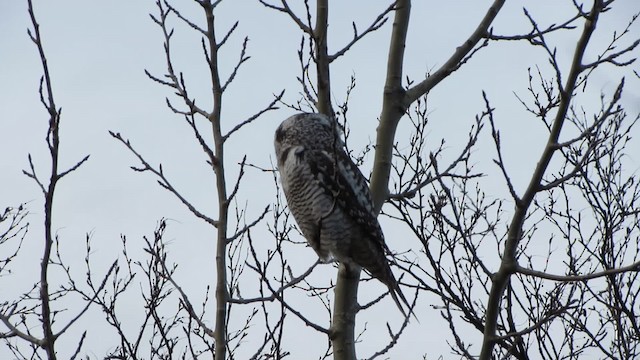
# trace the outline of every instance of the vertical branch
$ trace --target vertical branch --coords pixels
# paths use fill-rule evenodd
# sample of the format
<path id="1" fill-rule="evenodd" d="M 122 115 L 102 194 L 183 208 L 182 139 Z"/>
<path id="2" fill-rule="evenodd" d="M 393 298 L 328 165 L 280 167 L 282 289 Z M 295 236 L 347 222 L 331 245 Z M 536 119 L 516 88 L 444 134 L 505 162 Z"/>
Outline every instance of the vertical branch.
<path id="1" fill-rule="evenodd" d="M 388 183 L 391 164 L 392 147 L 398 122 L 406 110 L 398 101 L 405 96 L 401 84 L 404 50 L 411 6 L 410 0 L 399 0 L 396 5 L 396 9 L 387 67 L 387 77 L 384 90 L 383 109 L 377 133 L 377 138 L 373 172 L 370 187 L 376 212 L 379 213 L 385 200 L 388 196 Z M 334 359 L 356 359 L 354 334 L 355 317 L 357 306 L 357 293 L 360 274 L 360 269 L 349 269 L 340 264 L 335 291 L 335 298 L 334 319 L 332 328 L 333 332 Z"/>
<path id="2" fill-rule="evenodd" d="M 224 139 L 221 130 L 222 88 L 218 66 L 218 51 L 220 46 L 216 40 L 213 9 L 215 5 L 209 0 L 199 2 L 205 11 L 207 25 L 206 36 L 208 43 L 209 55 L 208 62 L 211 79 L 213 103 L 213 108 L 208 118 L 211 124 L 214 142 L 214 154 L 216 160 L 213 164 L 217 189 L 218 205 L 218 220 L 216 244 L 216 288 L 215 293 L 216 303 L 214 332 L 215 336 L 215 359 L 225 359 L 227 350 L 227 308 L 229 296 L 227 289 L 226 262 L 228 214 L 229 202 L 227 196 L 224 162 Z"/>
<path id="3" fill-rule="evenodd" d="M 313 37 L 315 44 L 315 50 L 318 87 L 318 101 L 317 108 L 319 112 L 327 115 L 332 118 L 334 114 L 331 102 L 330 73 L 330 59 L 328 53 L 328 7 L 329 5 L 328 0 L 317 0 L 316 23 L 313 32 Z"/>
<path id="4" fill-rule="evenodd" d="M 41 346 L 46 352 L 49 360 L 56 360 L 55 343 L 52 327 L 52 321 L 49 292 L 48 271 L 53 243 L 52 219 L 53 213 L 53 201 L 57 182 L 60 177 L 58 173 L 59 135 L 60 110 L 56 108 L 47 61 L 43 47 L 38 24 L 33 9 L 32 1 L 28 0 L 28 10 L 34 29 L 33 34 L 29 29 L 28 34 L 37 47 L 43 68 L 43 75 L 41 79 L 40 92 L 41 101 L 49 113 L 49 123 L 47 139 L 51 160 L 51 166 L 49 183 L 45 193 L 44 211 L 45 215 L 45 244 L 40 266 L 40 286 L 39 293 L 42 310 L 42 317 L 43 341 Z M 43 82 L 47 93 L 46 99 L 43 93 Z M 32 176 L 35 178 L 35 171 Z"/>
<path id="5" fill-rule="evenodd" d="M 201 26 L 189 19 L 165 0 L 156 0 L 160 12 L 159 16 L 151 15 L 152 20 L 162 28 L 168 73 L 161 77 L 155 76 L 146 71 L 147 76 L 155 82 L 172 89 L 187 109 L 183 110 L 175 106 L 167 98 L 167 105 L 172 112 L 183 116 L 207 158 L 207 163 L 212 167 L 218 206 L 216 219 L 206 215 L 204 211 L 199 210 L 173 186 L 163 171 L 161 165 L 157 168 L 152 166 L 120 134 L 111 132 L 112 136 L 124 144 L 138 159 L 143 165 L 132 169 L 142 172 L 151 172 L 156 176 L 161 187 L 169 191 L 183 203 L 193 215 L 204 220 L 214 228 L 216 233 L 215 248 L 215 312 L 214 329 L 205 331 L 206 336 L 213 338 L 213 347 L 201 333 L 197 335 L 207 346 L 207 351 L 213 349 L 216 359 L 234 358 L 234 347 L 228 344 L 245 335 L 243 331 L 231 331 L 229 327 L 232 288 L 237 285 L 236 272 L 239 268 L 234 265 L 234 251 L 229 249 L 229 245 L 245 234 L 252 227 L 262 220 L 266 211 L 254 221 L 243 228 L 236 227 L 236 233 L 229 235 L 229 211 L 231 202 L 238 194 L 240 182 L 244 174 L 245 159 L 240 165 L 239 175 L 234 185 L 227 189 L 224 149 L 225 142 L 233 134 L 254 121 L 266 112 L 276 109 L 275 104 L 282 98 L 282 93 L 268 105 L 234 126 L 224 135 L 222 131 L 222 103 L 224 91 L 234 80 L 242 64 L 250 58 L 246 54 L 248 38 L 243 41 L 238 62 L 225 79 L 221 78 L 219 61 L 221 54 L 221 50 L 238 26 L 238 22 L 234 23 L 223 35 L 216 34 L 216 25 L 214 11 L 221 0 L 194 0 L 203 10 L 206 25 Z M 206 110 L 196 104 L 196 98 L 189 95 L 183 73 L 177 72 L 172 64 L 172 54 L 170 48 L 170 40 L 173 34 L 173 29 L 169 29 L 167 19 L 170 14 L 174 15 L 181 21 L 202 36 L 202 49 L 207 65 L 211 90 L 211 108 Z M 170 279 L 173 286 L 179 293 L 190 321 L 207 330 L 200 316 L 195 313 L 187 295 L 176 282 Z M 211 127 L 212 146 L 205 139 L 196 122 L 196 117 L 202 117 Z M 245 326 L 251 321 L 252 315 Z"/>
<path id="6" fill-rule="evenodd" d="M 355 321 L 358 308 L 357 297 L 358 288 L 361 270 L 358 268 L 352 268 L 340 263 L 337 277 L 335 289 L 333 321 L 330 334 L 335 360 L 357 360 L 355 346 Z"/>
<path id="7" fill-rule="evenodd" d="M 358 306 L 357 299 L 357 292 L 360 275 L 360 269 L 340 264 L 336 280 L 333 321 L 330 333 L 334 354 L 334 360 L 356 360 L 355 341 L 355 319 Z M 317 106 L 319 112 L 333 118 L 334 114 L 331 102 L 330 73 L 330 59 L 328 53 L 328 0 L 318 0 L 316 8 L 316 23 L 312 33 L 315 44 L 315 51 L 317 74 L 318 101 Z"/>
<path id="8" fill-rule="evenodd" d="M 383 97 L 383 105 L 377 133 L 374 163 L 370 186 L 376 212 L 380 212 L 382 206 L 388 197 L 388 186 L 392 162 L 393 144 L 398 123 L 400 119 L 405 113 L 409 105 L 403 102 L 405 92 L 402 87 L 403 65 L 407 33 L 410 18 L 411 0 L 398 0 L 396 6 L 395 15 L 389 49 L 387 64 L 387 71 Z"/>
<path id="9" fill-rule="evenodd" d="M 496 342 L 496 335 L 497 323 L 500 312 L 500 304 L 506 287 L 517 268 L 516 252 L 522 236 L 522 230 L 526 216 L 536 194 L 540 191 L 542 179 L 556 150 L 560 148 L 558 141 L 572 99 L 579 75 L 584 69 L 582 61 L 586 48 L 597 22 L 599 14 L 604 6 L 602 0 L 595 0 L 591 12 L 586 16 L 582 34 L 576 46 L 569 74 L 563 89 L 560 90 L 560 103 L 545 148 L 535 169 L 525 193 L 521 199 L 516 199 L 516 208 L 509 229 L 500 267 L 498 271 L 492 275 L 492 282 L 487 309 L 482 348 L 480 356 L 480 360 L 487 360 L 491 359 L 493 348 Z"/>

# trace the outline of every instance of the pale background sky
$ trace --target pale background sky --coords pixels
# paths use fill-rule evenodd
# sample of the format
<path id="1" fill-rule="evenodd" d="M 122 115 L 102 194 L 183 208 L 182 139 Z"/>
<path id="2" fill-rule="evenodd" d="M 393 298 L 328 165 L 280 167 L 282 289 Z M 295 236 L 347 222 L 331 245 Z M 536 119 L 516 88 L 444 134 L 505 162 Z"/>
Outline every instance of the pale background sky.
<path id="1" fill-rule="evenodd" d="M 161 33 L 147 14 L 156 12 L 154 1 L 97 1 L 63 0 L 54 2 L 34 1 L 51 72 L 56 103 L 63 108 L 61 130 L 61 169 L 66 169 L 87 154 L 92 156 L 82 168 L 60 182 L 56 196 L 54 225 L 61 240 L 63 255 L 81 277 L 85 234 L 92 232 L 93 253 L 102 270 L 120 253 L 120 234 L 127 235 L 132 256 L 142 257 L 143 235 L 150 236 L 160 217 L 169 218 L 170 255 L 179 265 L 178 278 L 198 302 L 205 286 L 214 282 L 213 233 L 205 223 L 190 215 L 177 200 L 158 186 L 150 175 L 133 173 L 128 167 L 137 163 L 131 154 L 108 134 L 109 130 L 123 133 L 152 164 L 162 162 L 165 172 L 186 197 L 213 216 L 216 206 L 212 178 L 199 147 L 182 119 L 167 110 L 164 99 L 172 93 L 146 78 L 143 69 L 162 76 L 165 67 Z M 22 175 L 30 152 L 40 175 L 45 176 L 49 164 L 45 140 L 48 116 L 40 104 L 37 92 L 42 64 L 25 30 L 31 27 L 25 1 L 3 0 L 0 5 L 0 208 L 27 203 L 31 228 L 12 276 L 0 277 L 0 303 L 12 298 L 36 282 L 42 243 L 43 201 L 35 183 Z M 526 96 L 527 68 L 537 64 L 549 70 L 542 51 L 521 43 L 492 44 L 430 93 L 431 137 L 436 145 L 443 136 L 455 154 L 475 116 L 483 110 L 481 91 L 485 89 L 496 110 L 506 156 L 517 189 L 523 190 L 545 140 L 543 128 L 524 112 L 513 91 Z M 224 98 L 223 127 L 227 129 L 265 106 L 279 92 L 286 89 L 285 100 L 294 103 L 299 94 L 297 54 L 301 33 L 289 19 L 251 0 L 227 1 L 220 5 L 216 21 L 219 35 L 238 19 L 239 27 L 222 54 L 222 74 L 227 74 L 235 62 L 243 36 L 249 36 L 248 61 Z M 473 30 L 490 1 L 435 1 L 415 0 L 405 60 L 405 74 L 417 80 L 442 64 Z M 381 30 L 365 38 L 332 67 L 333 98 L 342 101 L 352 73 L 358 83 L 350 102 L 351 146 L 357 149 L 375 138 L 376 119 L 380 111 L 388 39 L 391 27 L 391 20 Z M 235 178 L 238 163 L 246 153 L 250 163 L 269 168 L 273 152 L 271 135 L 280 121 L 293 113 L 285 108 L 270 113 L 229 141 L 226 152 L 230 180 Z M 449 358 L 445 326 L 438 312 L 430 308 L 436 299 L 424 298 L 419 324 L 413 324 L 389 356 Z M 543 27 L 564 20 L 572 2 L 555 0 L 508 2 L 493 26 L 496 34 L 512 34 L 530 31 L 521 7 L 526 6 Z M 204 106 L 209 101 L 207 75 L 203 66 L 199 35 L 178 24 L 173 46 L 176 68 L 185 73 L 190 90 Z M 351 1 L 331 3 L 329 48 L 335 50 L 350 39 L 352 20 L 363 30 L 388 1 Z M 250 220 L 275 199 L 270 175 L 249 169 L 238 203 L 247 205 Z M 62 359 L 69 354 L 82 328 L 90 328 L 85 353 L 99 358 L 117 343 L 105 340 L 102 316 L 94 314 L 74 327 L 73 335 L 58 343 Z M 383 322 L 398 315 L 390 301 L 358 319 L 360 328 L 369 321 L 358 355 L 370 356 L 387 337 Z M 613 29 L 621 30 L 640 6 L 636 0 L 620 0 L 612 12 L 604 16 L 589 54 L 594 54 L 610 37 Z M 609 66 L 593 75 L 591 92 L 581 95 L 585 106 L 599 106 L 599 92 L 611 93 L 623 73 Z M 291 347 L 293 359 L 320 356 L 327 340 L 300 323 L 294 336 L 314 342 L 317 346 Z M 627 85 L 623 101 L 630 116 L 640 113 L 640 81 L 627 73 Z M 405 250 L 413 246 L 401 227 L 383 218 L 383 224 L 391 249 Z M 578 31 L 551 38 L 566 70 Z M 490 170 L 493 151 L 487 130 L 481 141 L 481 165 Z M 190 1 L 173 2 L 198 24 L 203 22 L 200 11 Z M 500 177 L 493 177 L 486 190 L 491 197 L 507 196 Z M 308 248 L 304 253 L 288 254 L 302 269 L 316 258 Z M 272 240 L 262 225 L 256 237 L 264 237 L 265 252 Z M 636 171 L 640 166 L 640 157 L 632 155 L 627 170 Z M 335 277 L 333 269 L 325 265 L 319 276 Z M 405 141 L 408 127 L 402 125 L 397 140 Z M 366 159 L 362 172 L 369 173 L 372 156 Z M 478 332 L 471 332 L 469 342 L 479 341 Z M 640 27 L 635 24 L 631 38 L 638 38 Z M 0 358 L 7 358 L 6 348 L 0 344 Z M 381 286 L 367 285 L 378 295 Z M 631 154 L 640 154 L 637 142 Z M 254 349 L 249 339 L 247 353 Z"/>

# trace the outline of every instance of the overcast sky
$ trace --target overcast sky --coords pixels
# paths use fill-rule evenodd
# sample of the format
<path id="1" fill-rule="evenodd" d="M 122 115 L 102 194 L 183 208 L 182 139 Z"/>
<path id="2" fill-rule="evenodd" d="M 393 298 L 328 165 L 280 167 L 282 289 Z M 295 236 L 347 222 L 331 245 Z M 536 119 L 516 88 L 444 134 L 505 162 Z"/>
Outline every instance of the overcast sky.
<path id="1" fill-rule="evenodd" d="M 81 275 L 85 233 L 92 233 L 94 254 L 103 269 L 120 254 L 120 233 L 130 238 L 130 252 L 142 257 L 142 236 L 151 234 L 160 218 L 169 218 L 170 254 L 179 265 L 178 277 L 197 299 L 214 279 L 214 234 L 204 222 L 192 216 L 177 200 L 161 189 L 150 175 L 135 173 L 128 166 L 137 165 L 134 157 L 108 134 L 109 130 L 123 133 L 154 165 L 161 162 L 166 173 L 192 202 L 212 216 L 216 207 L 212 173 L 184 121 L 166 108 L 165 99 L 171 92 L 146 78 L 144 68 L 161 77 L 165 70 L 161 33 L 147 14 L 156 12 L 153 0 L 124 1 L 38 0 L 34 3 L 52 76 L 55 101 L 63 109 L 61 128 L 61 169 L 65 169 L 90 153 L 90 161 L 60 184 L 56 196 L 54 226 L 62 242 L 62 253 Z M 43 199 L 36 184 L 21 173 L 28 166 L 27 154 L 32 154 L 38 173 L 45 177 L 49 163 L 46 145 L 47 114 L 39 102 L 37 90 L 42 68 L 36 49 L 26 34 L 30 25 L 25 0 L 0 1 L 0 208 L 27 203 L 31 228 L 19 260 L 12 266 L 13 276 L 0 277 L 0 304 L 36 283 L 42 240 Z M 467 65 L 436 88 L 429 97 L 432 128 L 429 133 L 436 144 L 444 136 L 453 152 L 464 139 L 475 115 L 483 111 L 482 90 L 486 91 L 496 110 L 497 122 L 502 129 L 506 160 L 518 189 L 523 189 L 544 143 L 544 129 L 524 112 L 513 92 L 526 95 L 528 68 L 537 66 L 550 70 L 542 52 L 523 43 L 499 43 L 482 50 Z M 265 106 L 283 89 L 287 103 L 299 99 L 297 51 L 302 34 L 285 15 L 266 9 L 254 0 L 226 1 L 218 8 L 217 27 L 221 34 L 238 19 L 240 25 L 222 54 L 222 74 L 227 75 L 235 62 L 244 36 L 249 38 L 248 53 L 251 57 L 224 98 L 223 127 L 228 129 Z M 471 33 L 488 7 L 489 0 L 435 1 L 417 0 L 414 4 L 404 72 L 416 81 L 440 65 Z M 359 43 L 332 68 L 332 88 L 335 101 L 343 101 L 351 75 L 358 81 L 350 102 L 351 147 L 358 148 L 375 139 L 376 120 L 380 112 L 387 46 L 391 22 Z M 229 178 L 235 178 L 238 163 L 246 153 L 249 162 L 269 169 L 273 157 L 272 135 L 279 122 L 293 113 L 289 108 L 269 113 L 228 142 L 227 155 Z M 428 305 L 436 302 L 427 300 L 418 324 L 413 325 L 391 354 L 392 358 L 414 354 L 449 357 L 439 313 Z M 513 34 L 530 31 L 521 7 L 526 6 L 543 27 L 566 18 L 572 1 L 533 0 L 509 2 L 494 24 L 494 34 Z M 178 23 L 174 42 L 175 66 L 185 74 L 191 93 L 206 107 L 209 103 L 207 76 L 202 59 L 199 35 Z M 361 1 L 331 3 L 329 47 L 335 50 L 351 38 L 351 20 L 364 29 L 388 1 Z M 628 78 L 623 102 L 632 117 L 640 112 L 640 80 L 609 66 L 593 75 L 589 92 L 581 95 L 584 107 L 598 106 L 600 92 L 610 94 L 624 74 Z M 251 219 L 275 199 L 271 175 L 250 169 L 238 201 Z M 620 0 L 599 26 L 590 55 L 603 48 L 615 29 L 622 30 L 633 14 L 640 11 L 638 0 Z M 363 316 L 358 318 L 360 330 L 367 319 L 371 322 L 359 351 L 363 357 L 376 351 L 387 336 L 382 323 Z M 552 37 L 562 63 L 567 69 L 578 31 Z M 89 335 L 85 350 L 97 358 L 116 345 L 103 340 L 98 329 Z M 391 248 L 401 251 L 411 247 L 410 240 L 393 238 L 389 233 L 404 234 L 392 221 L 382 222 Z M 201 12 L 188 1 L 175 1 L 185 15 L 202 25 Z M 300 324 L 301 334 L 318 342 L 312 350 L 320 356 L 327 340 Z M 314 252 L 289 254 L 300 269 L 316 260 Z M 636 143 L 627 170 L 636 171 L 640 166 L 640 149 Z M 73 337 L 59 343 L 63 359 L 76 343 Z M 495 180 L 490 196 L 506 197 L 502 182 Z M 478 158 L 488 166 L 495 155 L 490 146 Z M 264 238 L 266 252 L 271 240 L 263 225 L 255 236 Z M 104 318 L 95 314 L 73 334 Z M 336 276 L 331 267 L 324 264 L 323 276 Z M 298 359 L 311 349 L 292 349 Z M 638 38 L 640 27 L 636 23 L 629 38 Z M 371 169 L 371 155 L 362 167 L 365 174 Z M 0 344 L 0 358 L 8 358 L 5 347 Z M 398 136 L 400 142 L 408 127 L 403 125 Z M 487 132 L 481 143 L 490 145 Z"/>

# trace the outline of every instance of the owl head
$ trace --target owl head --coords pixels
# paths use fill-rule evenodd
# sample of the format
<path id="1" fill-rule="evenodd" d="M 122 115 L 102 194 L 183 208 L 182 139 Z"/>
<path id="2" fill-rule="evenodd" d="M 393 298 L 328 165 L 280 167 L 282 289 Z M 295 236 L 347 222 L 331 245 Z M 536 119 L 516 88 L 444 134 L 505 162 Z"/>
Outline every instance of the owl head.
<path id="1" fill-rule="evenodd" d="M 341 149 L 345 146 L 341 138 L 341 133 L 336 122 L 328 116 L 318 113 L 301 113 L 292 116 L 283 121 L 276 130 L 274 139 L 274 143 L 276 155 L 279 159 L 283 153 L 290 150 L 294 147 L 303 147 L 307 149 L 325 150 L 336 149 Z"/>

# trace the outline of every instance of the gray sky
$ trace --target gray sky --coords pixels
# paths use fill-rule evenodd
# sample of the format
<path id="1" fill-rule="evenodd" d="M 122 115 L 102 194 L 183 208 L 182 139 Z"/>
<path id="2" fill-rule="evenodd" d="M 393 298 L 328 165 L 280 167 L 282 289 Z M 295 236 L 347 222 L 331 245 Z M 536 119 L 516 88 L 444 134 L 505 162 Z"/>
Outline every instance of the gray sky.
<path id="1" fill-rule="evenodd" d="M 51 72 L 56 102 L 62 109 L 61 169 L 65 169 L 90 153 L 90 161 L 60 184 L 56 195 L 55 224 L 65 257 L 81 277 L 85 235 L 90 231 L 98 274 L 120 253 L 120 234 L 126 234 L 133 257 L 142 257 L 143 235 L 151 235 L 160 217 L 169 218 L 170 255 L 179 266 L 177 277 L 199 303 L 206 285 L 214 284 L 213 233 L 204 222 L 194 217 L 174 198 L 160 188 L 150 175 L 133 173 L 128 166 L 138 165 L 131 153 L 108 135 L 109 130 L 123 133 L 152 164 L 162 163 L 165 171 L 186 196 L 207 213 L 215 216 L 215 192 L 205 159 L 184 121 L 167 110 L 164 99 L 172 93 L 146 78 L 144 68 L 161 77 L 165 69 L 161 32 L 147 15 L 156 12 L 154 1 L 97 1 L 63 0 L 54 2 L 34 1 Z M 28 167 L 27 154 L 32 154 L 38 173 L 45 177 L 48 164 L 46 142 L 47 114 L 39 103 L 37 91 L 42 66 L 26 31 L 30 27 L 25 0 L 0 2 L 0 149 L 0 208 L 28 202 L 31 229 L 12 276 L 0 277 L 0 303 L 20 293 L 37 281 L 37 265 L 41 255 L 43 202 L 36 184 L 21 174 Z M 476 114 L 483 110 L 481 90 L 487 91 L 503 134 L 506 160 L 518 190 L 523 189 L 546 139 L 543 128 L 523 111 L 513 92 L 526 96 L 527 68 L 539 65 L 545 71 L 550 70 L 542 52 L 523 43 L 499 43 L 482 50 L 464 67 L 436 88 L 429 96 L 432 128 L 429 135 L 436 145 L 443 136 L 455 154 Z M 297 53 L 301 34 L 287 17 L 264 8 L 256 0 L 223 1 L 216 19 L 220 34 L 238 19 L 239 27 L 222 54 L 222 73 L 227 75 L 237 59 L 243 36 L 249 36 L 248 61 L 224 98 L 223 128 L 228 129 L 265 106 L 283 89 L 287 103 L 299 98 Z M 405 59 L 405 73 L 416 81 L 443 63 L 476 26 L 490 1 L 415 1 Z M 373 140 L 380 108 L 388 39 L 392 22 L 365 39 L 332 67 L 333 97 L 341 102 L 352 74 L 358 81 L 350 103 L 351 147 L 358 148 Z M 236 178 L 237 164 L 246 153 L 249 162 L 262 167 L 271 167 L 273 131 L 280 121 L 293 113 L 284 108 L 267 114 L 228 143 L 229 180 Z M 424 298 L 419 323 L 413 324 L 390 354 L 391 358 L 427 353 L 430 358 L 449 357 L 443 320 L 431 306 L 436 300 Z M 185 74 L 191 93 L 207 106 L 209 85 L 203 64 L 199 36 L 184 26 L 177 24 L 174 46 L 175 66 Z M 521 7 L 526 6 L 543 27 L 565 18 L 572 2 L 553 0 L 508 2 L 493 27 L 496 34 L 511 34 L 530 31 Z M 362 29 L 388 4 L 381 1 L 354 1 L 331 4 L 329 47 L 335 50 L 350 39 L 352 20 Z M 640 112 L 640 80 L 609 66 L 593 75 L 589 92 L 580 95 L 585 105 L 598 104 L 600 92 L 610 93 L 624 74 L 628 75 L 624 102 L 631 117 Z M 238 206 L 247 208 L 248 219 L 252 219 L 275 198 L 271 176 L 249 168 Z M 383 315 L 396 317 L 391 300 L 358 319 L 360 329 L 368 322 L 364 339 L 358 348 L 361 357 L 374 353 L 387 338 Z M 104 317 L 93 312 L 87 321 L 76 325 L 70 338 L 60 344 L 60 354 L 68 355 L 83 327 L 91 330 L 84 350 L 98 358 L 116 344 L 105 340 L 104 326 L 91 328 Z M 640 7 L 636 0 L 620 0 L 612 12 L 605 15 L 590 55 L 607 45 L 613 29 L 621 30 Z M 297 321 L 293 335 L 315 340 L 313 349 L 292 347 L 293 359 L 313 353 L 320 356 L 327 340 Z M 406 232 L 396 223 L 382 219 L 390 248 L 402 251 L 413 246 Z M 578 31 L 552 37 L 562 63 L 567 69 Z M 315 260 L 315 254 L 310 249 L 289 255 L 300 271 Z M 489 170 L 494 154 L 486 131 L 479 160 Z M 177 2 L 185 15 L 202 24 L 200 12 L 189 2 Z M 492 197 L 507 196 L 499 176 L 486 189 Z M 257 234 L 266 250 L 272 240 L 263 225 Z M 368 282 L 362 291 L 377 296 L 383 287 Z M 634 154 L 628 163 L 630 172 L 640 168 L 640 159 Z M 326 264 L 317 276 L 335 277 L 334 269 Z M 408 126 L 402 126 L 397 141 L 405 142 Z M 371 167 L 371 155 L 362 167 L 365 175 Z M 640 30 L 636 23 L 629 38 L 637 38 Z M 0 345 L 0 359 L 11 355 Z M 470 333 L 469 342 L 479 341 L 478 333 Z M 324 313 L 318 312 L 317 321 L 327 321 Z M 250 296 L 250 287 L 242 295 Z"/>

